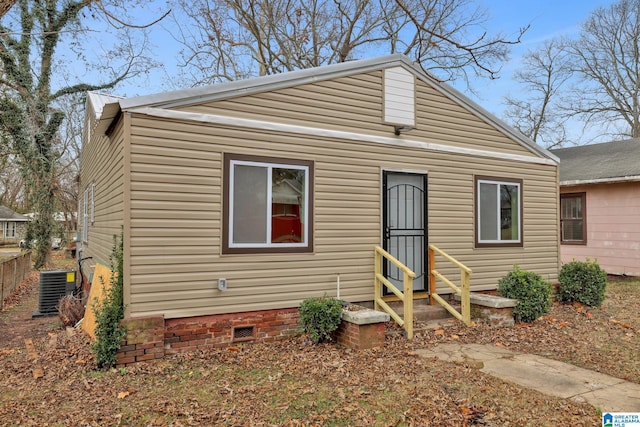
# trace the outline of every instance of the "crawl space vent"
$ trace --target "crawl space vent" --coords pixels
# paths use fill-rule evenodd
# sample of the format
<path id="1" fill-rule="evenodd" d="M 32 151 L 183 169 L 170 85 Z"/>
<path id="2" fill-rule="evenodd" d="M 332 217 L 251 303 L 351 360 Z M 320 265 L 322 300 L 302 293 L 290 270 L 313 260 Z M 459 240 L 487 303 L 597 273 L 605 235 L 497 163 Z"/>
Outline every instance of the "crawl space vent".
<path id="1" fill-rule="evenodd" d="M 237 327 L 233 328 L 233 341 L 245 341 L 255 339 L 255 326 L 247 326 L 245 327 Z"/>
<path id="2" fill-rule="evenodd" d="M 72 294 L 76 284 L 75 270 L 60 270 L 56 271 L 42 271 L 40 274 L 40 281 L 39 286 L 40 290 L 39 297 L 39 308 L 33 313 L 32 317 L 39 317 L 57 315 L 58 306 L 60 300 L 63 296 Z"/>

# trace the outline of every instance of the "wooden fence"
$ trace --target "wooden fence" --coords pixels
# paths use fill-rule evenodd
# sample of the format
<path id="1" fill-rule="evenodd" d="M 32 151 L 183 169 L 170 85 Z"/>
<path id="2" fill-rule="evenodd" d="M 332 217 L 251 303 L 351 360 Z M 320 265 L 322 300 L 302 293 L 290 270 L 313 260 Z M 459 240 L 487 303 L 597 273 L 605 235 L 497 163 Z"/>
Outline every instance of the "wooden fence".
<path id="1" fill-rule="evenodd" d="M 0 309 L 4 309 L 4 299 L 13 293 L 14 291 L 20 284 L 31 272 L 31 251 L 26 251 L 21 254 L 7 259 L 0 262 Z"/>

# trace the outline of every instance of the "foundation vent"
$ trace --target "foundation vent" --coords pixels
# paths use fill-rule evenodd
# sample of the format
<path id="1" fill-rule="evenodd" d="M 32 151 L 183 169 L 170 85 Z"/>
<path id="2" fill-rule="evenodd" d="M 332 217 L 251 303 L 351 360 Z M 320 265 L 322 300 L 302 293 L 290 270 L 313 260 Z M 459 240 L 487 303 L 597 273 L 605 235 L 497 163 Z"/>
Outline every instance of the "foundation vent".
<path id="1" fill-rule="evenodd" d="M 240 341 L 246 341 L 255 339 L 255 325 L 251 326 L 233 327 L 233 342 Z"/>

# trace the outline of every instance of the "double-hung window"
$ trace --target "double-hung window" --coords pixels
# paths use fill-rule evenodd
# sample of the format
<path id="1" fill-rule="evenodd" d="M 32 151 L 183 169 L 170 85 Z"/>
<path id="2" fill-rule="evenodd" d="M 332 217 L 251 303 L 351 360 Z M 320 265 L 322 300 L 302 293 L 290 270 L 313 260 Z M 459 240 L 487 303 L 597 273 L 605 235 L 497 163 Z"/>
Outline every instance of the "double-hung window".
<path id="1" fill-rule="evenodd" d="M 518 180 L 486 177 L 476 177 L 475 181 L 476 219 L 476 246 L 522 246 L 522 181 Z"/>
<path id="2" fill-rule="evenodd" d="M 15 238 L 16 236 L 16 222 L 10 221 L 9 222 L 5 222 L 3 228 L 3 234 L 5 238 Z"/>
<path id="3" fill-rule="evenodd" d="M 89 189 L 88 187 L 84 189 L 83 202 L 83 217 L 82 240 L 84 242 L 88 242 L 88 237 L 89 215 Z"/>
<path id="4" fill-rule="evenodd" d="M 571 193 L 560 195 L 560 210 L 561 232 L 561 242 L 564 244 L 572 244 L 583 245 L 587 243 L 586 234 L 586 193 Z"/>
<path id="5" fill-rule="evenodd" d="M 313 163 L 309 161 L 225 154 L 225 186 L 223 242 L 223 253 L 292 252 L 312 252 L 312 214 Z"/>

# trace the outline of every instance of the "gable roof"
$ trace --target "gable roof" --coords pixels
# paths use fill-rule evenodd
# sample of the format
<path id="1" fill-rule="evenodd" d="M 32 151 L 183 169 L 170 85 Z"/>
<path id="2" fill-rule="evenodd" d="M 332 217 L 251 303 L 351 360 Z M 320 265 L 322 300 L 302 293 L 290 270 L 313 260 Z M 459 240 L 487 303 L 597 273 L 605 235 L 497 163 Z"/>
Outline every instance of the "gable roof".
<path id="1" fill-rule="evenodd" d="M 561 161 L 560 170 L 560 185 L 571 185 L 628 181 L 640 181 L 640 138 L 632 139 L 551 150 L 552 153 L 559 157 Z"/>
<path id="2" fill-rule="evenodd" d="M 400 53 L 380 57 L 346 62 L 241 80 L 130 98 L 120 98 L 99 95 L 86 97 L 88 103 L 102 103 L 102 105 L 92 105 L 92 110 L 96 113 L 97 132 L 105 132 L 121 111 L 129 111 L 142 110 L 148 107 L 166 109 L 219 100 L 291 87 L 299 85 L 395 67 L 402 67 L 426 84 L 463 107 L 468 111 L 507 135 L 536 156 L 557 163 L 559 158 L 519 132 L 449 85 L 440 81 Z"/>
<path id="3" fill-rule="evenodd" d="M 29 218 L 23 215 L 17 213 L 5 206 L 1 205 L 0 206 L 0 220 L 6 221 L 7 220 L 21 222 L 29 221 Z"/>

